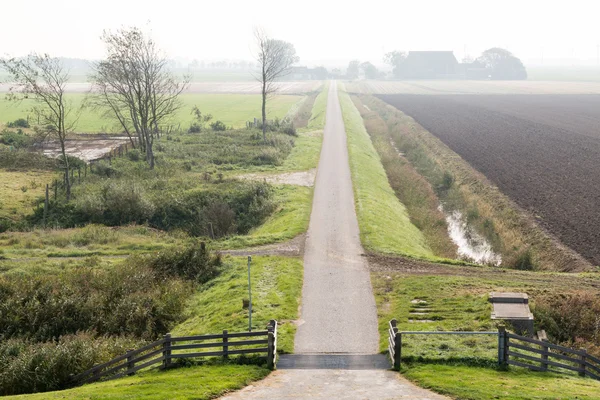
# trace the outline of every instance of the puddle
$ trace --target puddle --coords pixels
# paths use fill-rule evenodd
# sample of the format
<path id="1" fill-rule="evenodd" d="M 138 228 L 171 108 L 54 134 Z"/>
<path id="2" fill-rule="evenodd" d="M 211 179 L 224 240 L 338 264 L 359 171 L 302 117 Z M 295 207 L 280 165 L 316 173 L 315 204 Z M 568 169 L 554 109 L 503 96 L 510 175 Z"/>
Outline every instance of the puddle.
<path id="1" fill-rule="evenodd" d="M 457 211 L 446 213 L 441 204 L 438 209 L 444 213 L 448 226 L 448 232 L 451 239 L 458 247 L 458 255 L 462 258 L 479 264 L 483 264 L 499 266 L 502 261 L 501 256 L 495 253 L 490 245 L 485 238 L 477 233 L 467 224 L 461 212 Z"/>
<path id="2" fill-rule="evenodd" d="M 427 304 L 427 301 L 419 299 L 415 299 L 410 302 L 413 304 Z"/>
<path id="3" fill-rule="evenodd" d="M 426 312 L 409 312 L 410 315 L 427 315 L 430 313 Z"/>
<path id="4" fill-rule="evenodd" d="M 435 322 L 434 320 L 420 319 L 408 319 L 408 322 L 411 323 L 428 323 Z"/>

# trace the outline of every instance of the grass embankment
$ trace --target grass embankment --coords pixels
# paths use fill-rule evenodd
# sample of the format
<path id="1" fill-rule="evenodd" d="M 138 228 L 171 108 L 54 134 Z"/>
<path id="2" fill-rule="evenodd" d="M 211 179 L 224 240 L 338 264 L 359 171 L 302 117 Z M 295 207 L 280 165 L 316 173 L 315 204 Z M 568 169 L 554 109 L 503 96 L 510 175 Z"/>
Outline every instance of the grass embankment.
<path id="1" fill-rule="evenodd" d="M 589 269 L 590 265 L 586 261 L 555 241 L 513 202 L 466 162 L 434 136 L 408 116 L 375 97 L 363 95 L 360 101 L 378 114 L 388 127 L 390 135 L 398 149 L 415 170 L 436 190 L 437 195 L 447 209 L 460 211 L 467 223 L 488 240 L 495 252 L 502 256 L 502 265 L 512 268 L 563 271 L 573 271 Z"/>
<path id="2" fill-rule="evenodd" d="M 429 246 L 435 255 L 444 258 L 457 258 L 457 247 L 451 240 L 448 233 L 448 227 L 443 212 L 439 210 L 439 200 L 435 191 L 446 191 L 451 181 L 444 183 L 443 178 L 435 187 L 419 174 L 406 158 L 395 148 L 387 125 L 377 113 L 364 106 L 357 96 L 351 96 L 363 119 L 365 127 L 371 138 L 372 142 L 380 157 L 389 182 L 399 200 L 406 206 L 411 221 L 423 234 Z"/>
<path id="3" fill-rule="evenodd" d="M 182 106 L 172 119 L 174 127 L 180 125 L 181 129 L 187 129 L 193 121 L 191 110 L 195 104 L 204 114 L 213 114 L 213 122 L 220 119 L 225 125 L 237 128 L 242 128 L 246 126 L 246 122 L 260 116 L 261 96 L 256 94 L 181 94 Z M 121 132 L 120 128 L 112 121 L 106 119 L 98 112 L 90 108 L 84 108 L 75 128 L 75 132 L 93 133 Z M 34 100 L 25 100 L 20 103 L 12 103 L 1 96 L 0 101 L 0 127 L 19 118 L 28 118 Z M 294 104 L 301 100 L 303 96 L 291 95 L 274 95 L 269 101 L 267 107 L 268 119 L 283 118 Z M 79 108 L 84 104 L 86 94 L 81 93 L 69 93 L 68 98 L 75 110 Z"/>
<path id="4" fill-rule="evenodd" d="M 55 392 L 49 392 L 37 394 L 5 397 L 7 399 L 29 399 L 33 400 L 52 399 L 88 399 L 92 400 L 109 399 L 144 399 L 153 400 L 174 399 L 194 399 L 198 400 L 211 399 L 230 391 L 242 388 L 250 383 L 266 376 L 269 372 L 266 368 L 250 365 L 233 365 L 218 365 L 207 367 L 185 367 L 164 372 L 156 371 L 141 373 L 136 376 L 123 378 L 112 381 L 88 385 L 78 388 Z"/>
<path id="5" fill-rule="evenodd" d="M 496 331 L 497 323 L 491 320 L 491 309 L 487 299 L 491 291 L 528 292 L 536 320 L 536 329 L 546 329 L 549 334 L 557 330 L 556 322 L 546 317 L 546 298 L 559 293 L 565 304 L 569 303 L 567 299 L 584 293 L 594 299 L 600 294 L 598 287 L 599 276 L 595 274 L 568 274 L 501 270 L 482 267 L 457 267 L 425 264 L 418 268 L 420 275 L 401 270 L 385 269 L 372 272 L 372 280 L 378 308 L 381 352 L 387 350 L 387 338 L 388 320 L 397 318 L 400 331 Z M 556 375 L 551 373 L 535 373 L 519 367 L 512 367 L 507 371 L 497 370 L 497 336 L 404 335 L 402 349 L 403 359 L 402 374 L 420 385 L 440 393 L 463 399 L 553 399 L 596 398 L 600 390 L 600 382 L 573 376 Z M 577 303 L 573 303 L 573 308 L 561 314 L 577 314 Z M 563 343 L 569 347 L 584 345 L 581 341 L 577 343 Z M 580 331 L 571 335 L 581 337 L 584 333 Z"/>
<path id="6" fill-rule="evenodd" d="M 233 357 L 228 363 L 215 359 L 209 360 L 198 366 L 179 368 L 165 372 L 153 370 L 142 372 L 135 376 L 108 382 L 87 385 L 72 390 L 21 396 L 32 399 L 75 398 L 108 399 L 135 398 L 161 399 L 166 397 L 177 399 L 210 399 L 228 391 L 238 389 L 267 375 L 269 371 L 262 365 L 236 365 Z M 226 256 L 224 260 L 223 272 L 216 278 L 203 285 L 188 302 L 186 320 L 173 328 L 171 332 L 174 336 L 219 333 L 225 328 L 232 332 L 246 331 L 248 327 L 248 310 L 242 307 L 242 299 L 248 299 L 247 262 L 245 257 L 234 257 Z M 293 321 L 297 320 L 302 283 L 302 261 L 294 258 L 267 256 L 255 256 L 252 261 L 251 276 L 253 288 L 253 329 L 264 329 L 269 320 L 276 319 L 281 324 L 278 328 L 278 347 L 281 352 L 293 351 L 293 341 L 296 327 Z"/>
<path id="7" fill-rule="evenodd" d="M 382 253 L 399 254 L 425 258 L 434 257 L 421 232 L 411 222 L 405 206 L 399 201 L 389 183 L 379 157 L 366 131 L 361 117 L 349 96 L 344 92 L 339 92 L 339 96 L 347 135 L 349 159 L 354 190 L 356 209 L 362 244 L 369 251 Z"/>
<path id="8" fill-rule="evenodd" d="M 253 256 L 251 266 L 253 312 L 252 329 L 264 329 L 271 318 L 282 324 L 278 328 L 278 350 L 292 353 L 294 336 L 296 329 L 294 322 L 297 318 L 303 277 L 303 265 L 301 260 L 294 258 L 267 256 Z M 248 310 L 242 308 L 242 300 L 248 297 L 247 259 L 243 257 L 226 257 L 225 261 L 228 267 L 224 273 L 210 282 L 191 299 L 188 309 L 190 313 L 187 320 L 172 330 L 172 335 L 184 335 L 219 332 L 226 328 L 231 332 L 248 330 Z"/>

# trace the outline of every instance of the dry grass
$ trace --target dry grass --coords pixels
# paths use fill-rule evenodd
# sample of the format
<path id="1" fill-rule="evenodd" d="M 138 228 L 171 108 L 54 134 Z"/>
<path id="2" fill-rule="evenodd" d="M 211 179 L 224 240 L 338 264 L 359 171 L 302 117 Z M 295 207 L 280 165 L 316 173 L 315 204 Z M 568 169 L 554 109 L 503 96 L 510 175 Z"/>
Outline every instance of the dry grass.
<path id="1" fill-rule="evenodd" d="M 366 108 L 357 96 L 352 98 L 363 119 L 365 126 L 380 157 L 389 182 L 400 202 L 406 206 L 412 223 L 421 230 L 428 244 L 436 256 L 444 258 L 455 258 L 457 254 L 457 248 L 449 238 L 444 214 L 438 210 L 439 201 L 430 183 L 414 169 L 405 157 L 395 149 L 386 123 L 377 113 Z"/>
<path id="2" fill-rule="evenodd" d="M 44 196 L 45 185 L 51 183 L 57 174 L 49 171 L 16 171 L 0 170 L 0 218 L 7 218 L 15 221 L 30 213 L 33 209 L 34 200 L 40 197 Z"/>

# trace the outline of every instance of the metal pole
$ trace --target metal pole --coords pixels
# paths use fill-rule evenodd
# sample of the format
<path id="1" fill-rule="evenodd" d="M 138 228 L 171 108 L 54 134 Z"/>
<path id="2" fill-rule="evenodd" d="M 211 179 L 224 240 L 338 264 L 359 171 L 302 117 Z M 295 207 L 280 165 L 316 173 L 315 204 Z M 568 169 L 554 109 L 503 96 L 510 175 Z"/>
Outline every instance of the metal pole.
<path id="1" fill-rule="evenodd" d="M 248 255 L 248 280 L 249 300 L 249 332 L 251 332 L 252 326 L 252 305 L 251 284 L 251 265 L 252 257 Z"/>

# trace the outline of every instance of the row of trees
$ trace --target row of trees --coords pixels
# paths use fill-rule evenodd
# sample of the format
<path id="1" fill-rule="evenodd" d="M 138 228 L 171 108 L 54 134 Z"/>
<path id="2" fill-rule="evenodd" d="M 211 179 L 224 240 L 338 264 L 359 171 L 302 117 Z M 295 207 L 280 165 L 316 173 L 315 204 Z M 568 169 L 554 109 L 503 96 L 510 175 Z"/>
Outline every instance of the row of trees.
<path id="1" fill-rule="evenodd" d="M 135 27 L 114 32 L 105 31 L 101 38 L 106 47 L 106 59 L 93 64 L 90 79 L 92 86 L 86 105 L 101 112 L 105 117 L 115 120 L 130 139 L 133 147 L 137 142 L 144 153 L 150 169 L 154 169 L 155 163 L 153 147 L 155 139 L 168 119 L 182 106 L 179 95 L 189 86 L 190 76 L 177 77 L 171 72 L 169 60 L 157 47 L 153 40 L 145 36 L 141 30 Z M 70 79 L 70 73 L 59 58 L 53 58 L 48 55 L 33 54 L 23 58 L 0 59 L 0 65 L 10 76 L 11 87 L 7 96 L 9 100 L 20 101 L 27 98 L 35 100 L 31 111 L 41 123 L 36 128 L 40 134 L 50 136 L 59 141 L 62 153 L 63 168 L 69 171 L 69 159 L 65 149 L 66 136 L 73 131 L 82 109 L 74 107 L 66 96 L 67 84 Z M 263 137 L 266 142 L 266 104 L 268 99 L 277 89 L 275 81 L 289 73 L 291 65 L 298 61 L 294 46 L 287 42 L 270 38 L 264 31 L 257 29 L 255 35 L 258 52 L 257 59 L 260 70 L 256 77 L 261 84 L 262 104 Z M 71 195 L 71 184 L 69 174 L 65 174 L 68 200 Z"/>

